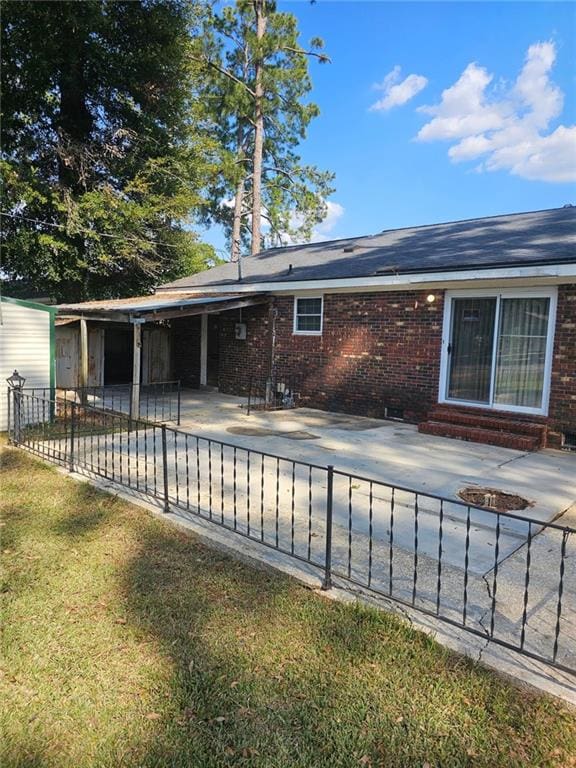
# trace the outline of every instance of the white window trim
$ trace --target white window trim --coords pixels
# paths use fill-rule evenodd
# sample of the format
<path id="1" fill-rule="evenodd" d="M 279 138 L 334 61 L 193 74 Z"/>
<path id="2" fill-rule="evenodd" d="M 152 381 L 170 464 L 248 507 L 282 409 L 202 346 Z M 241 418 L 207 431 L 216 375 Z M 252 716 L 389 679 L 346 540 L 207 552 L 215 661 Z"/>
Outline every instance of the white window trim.
<path id="1" fill-rule="evenodd" d="M 323 331 L 323 314 L 324 306 L 323 295 L 314 295 L 312 296 L 294 296 L 293 313 L 293 335 L 321 336 Z M 320 314 L 320 330 L 316 331 L 304 330 L 297 330 L 297 320 L 298 316 L 297 312 L 298 302 L 301 299 L 318 299 L 321 301 Z"/>
<path id="2" fill-rule="evenodd" d="M 547 416 L 549 407 L 554 340 L 558 291 L 556 287 L 547 287 L 539 289 L 535 288 L 499 289 L 475 289 L 447 291 L 445 296 L 438 403 L 459 405 L 466 407 L 497 411 L 512 412 Z M 447 397 L 449 369 L 449 363 L 448 346 L 450 341 L 452 318 L 452 299 L 459 298 L 489 297 L 506 298 L 550 298 L 545 360 L 542 404 L 540 408 L 493 403 L 493 379 L 491 387 L 489 403 L 482 403 L 459 400 Z M 492 380 L 494 376 L 495 357 L 497 345 L 493 344 Z M 494 329 L 498 328 L 500 301 L 498 301 Z"/>

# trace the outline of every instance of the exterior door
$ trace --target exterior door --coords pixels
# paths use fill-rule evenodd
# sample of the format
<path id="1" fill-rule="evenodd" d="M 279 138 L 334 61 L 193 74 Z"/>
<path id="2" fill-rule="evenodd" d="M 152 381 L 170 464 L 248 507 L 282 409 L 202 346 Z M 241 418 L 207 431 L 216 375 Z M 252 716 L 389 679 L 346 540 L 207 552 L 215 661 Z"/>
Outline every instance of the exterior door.
<path id="1" fill-rule="evenodd" d="M 79 335 L 77 324 L 72 324 L 64 326 L 57 326 L 55 335 L 56 359 L 56 384 L 57 388 L 68 389 L 74 388 L 78 386 L 79 367 Z"/>
<path id="2" fill-rule="evenodd" d="M 551 368 L 556 299 L 556 289 L 544 288 L 537 290 L 459 292 L 447 295 L 445 315 L 440 390 L 440 402 L 452 402 L 467 405 L 545 415 L 547 411 Z"/>
<path id="3" fill-rule="evenodd" d="M 458 298 L 453 300 L 451 330 L 449 351 L 450 361 L 448 396 L 451 399 L 483 404 L 490 403 L 493 350 L 497 300 L 494 296 L 485 298 Z"/>
<path id="4" fill-rule="evenodd" d="M 101 328 L 88 328 L 88 386 L 101 386 L 104 382 L 104 330 Z"/>
<path id="5" fill-rule="evenodd" d="M 143 330 L 142 360 L 142 383 L 147 384 L 152 383 L 165 382 L 169 380 L 171 376 L 171 336 L 169 328 L 162 326 L 153 326 Z"/>

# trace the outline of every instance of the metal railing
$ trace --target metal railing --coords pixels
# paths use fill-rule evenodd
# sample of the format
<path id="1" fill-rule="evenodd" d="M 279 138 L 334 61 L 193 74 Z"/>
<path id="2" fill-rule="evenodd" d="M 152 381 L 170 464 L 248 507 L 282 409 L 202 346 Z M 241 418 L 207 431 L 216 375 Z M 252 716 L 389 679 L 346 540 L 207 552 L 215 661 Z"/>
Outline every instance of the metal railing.
<path id="1" fill-rule="evenodd" d="M 279 377 L 251 377 L 249 383 L 248 390 L 247 415 L 256 410 L 278 410 L 296 408 L 300 396 L 298 379 L 291 377 Z"/>
<path id="2" fill-rule="evenodd" d="M 103 477 L 158 500 L 165 510 L 201 518 L 306 563 L 321 572 L 324 588 L 329 589 L 335 580 L 384 597 L 484 639 L 570 673 L 576 672 L 576 592 L 567 568 L 576 560 L 576 529 L 511 513 L 493 511 L 323 465 L 314 464 L 188 433 L 166 426 L 69 400 L 52 400 L 20 390 L 11 390 L 10 440 L 35 454 L 75 470 Z"/>
<path id="3" fill-rule="evenodd" d="M 36 387 L 24 388 L 24 392 L 46 398 L 55 397 L 59 400 L 74 401 L 81 404 L 108 411 L 124 413 L 132 417 L 133 397 L 133 384 L 120 384 L 79 387 L 65 389 L 61 388 L 54 390 Z M 180 426 L 181 412 L 181 380 L 171 380 L 138 385 L 140 390 L 139 403 L 139 418 L 149 421 L 161 422 L 174 422 Z"/>

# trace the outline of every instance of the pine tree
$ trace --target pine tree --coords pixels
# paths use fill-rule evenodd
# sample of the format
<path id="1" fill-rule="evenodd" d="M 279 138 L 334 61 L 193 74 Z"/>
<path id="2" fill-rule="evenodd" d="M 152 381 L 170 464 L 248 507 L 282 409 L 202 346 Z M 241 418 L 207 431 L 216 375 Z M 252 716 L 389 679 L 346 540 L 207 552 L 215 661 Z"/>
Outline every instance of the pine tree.
<path id="1" fill-rule="evenodd" d="M 230 237 L 232 260 L 238 259 L 243 245 L 250 245 L 251 254 L 257 253 L 262 248 L 261 221 L 267 222 L 270 242 L 276 244 L 295 238 L 302 239 L 309 237 L 313 226 L 324 218 L 326 211 L 326 198 L 332 191 L 333 174 L 303 164 L 297 150 L 311 120 L 319 114 L 317 106 L 304 100 L 312 88 L 308 67 L 311 56 L 323 63 L 328 61 L 321 39 L 315 38 L 306 50 L 299 45 L 296 19 L 292 14 L 279 12 L 271 0 L 237 0 L 236 5 L 225 7 L 220 15 L 211 17 L 206 29 L 204 51 L 197 59 L 205 67 L 206 77 L 205 101 L 209 104 L 214 122 L 218 124 L 218 138 L 225 155 L 217 181 L 213 187 L 208 218 L 224 225 Z M 231 198 L 233 205 L 221 205 Z"/>

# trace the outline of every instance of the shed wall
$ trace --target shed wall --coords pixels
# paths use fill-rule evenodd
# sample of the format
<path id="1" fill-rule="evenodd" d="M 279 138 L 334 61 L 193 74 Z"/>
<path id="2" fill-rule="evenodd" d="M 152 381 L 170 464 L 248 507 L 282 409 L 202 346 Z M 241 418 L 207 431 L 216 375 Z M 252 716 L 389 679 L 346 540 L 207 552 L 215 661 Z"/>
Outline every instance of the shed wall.
<path id="1" fill-rule="evenodd" d="M 7 430 L 7 389 L 6 378 L 10 376 L 15 369 L 26 378 L 25 387 L 49 387 L 51 383 L 52 356 L 51 347 L 51 338 L 52 316 L 50 312 L 32 307 L 1 301 L 0 307 L 0 431 Z"/>

